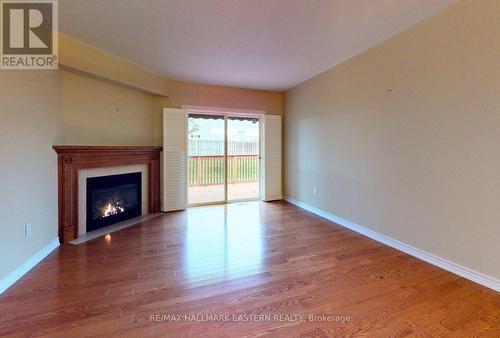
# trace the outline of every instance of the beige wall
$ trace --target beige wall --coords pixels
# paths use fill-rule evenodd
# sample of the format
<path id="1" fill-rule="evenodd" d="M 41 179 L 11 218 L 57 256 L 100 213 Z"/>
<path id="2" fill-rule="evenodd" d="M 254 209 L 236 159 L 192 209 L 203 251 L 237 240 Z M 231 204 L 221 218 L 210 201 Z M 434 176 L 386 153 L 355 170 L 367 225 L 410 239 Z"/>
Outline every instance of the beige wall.
<path id="1" fill-rule="evenodd" d="M 493 0 L 462 1 L 370 50 L 299 85 L 285 94 L 285 190 L 289 196 L 373 230 L 495 278 L 500 278 L 500 81 L 500 2 Z M 319 189 L 317 197 L 313 193 L 313 186 Z"/>
<path id="2" fill-rule="evenodd" d="M 273 115 L 281 115 L 283 110 L 283 93 L 272 91 L 266 91 L 246 89 L 229 87 L 212 85 L 189 83 L 170 80 L 168 103 L 169 107 L 174 108 L 180 108 L 184 105 L 202 106 L 228 108 L 260 110 Z"/>
<path id="3" fill-rule="evenodd" d="M 10 273 L 57 237 L 57 155 L 51 148 L 53 144 L 61 142 L 62 128 L 62 118 L 60 106 L 60 73 L 56 71 L 12 71 L 0 70 L 0 175 L 1 179 L 0 208 L 0 281 Z M 27 222 L 32 224 L 32 234 L 29 238 L 24 236 L 24 226 Z"/>
<path id="4" fill-rule="evenodd" d="M 158 133 L 157 129 L 161 130 L 161 126 L 155 123 L 153 116 L 153 96 L 148 94 L 70 72 L 62 71 L 62 107 L 64 115 L 64 143 L 69 144 L 114 145 L 142 145 L 161 144 L 154 138 Z"/>

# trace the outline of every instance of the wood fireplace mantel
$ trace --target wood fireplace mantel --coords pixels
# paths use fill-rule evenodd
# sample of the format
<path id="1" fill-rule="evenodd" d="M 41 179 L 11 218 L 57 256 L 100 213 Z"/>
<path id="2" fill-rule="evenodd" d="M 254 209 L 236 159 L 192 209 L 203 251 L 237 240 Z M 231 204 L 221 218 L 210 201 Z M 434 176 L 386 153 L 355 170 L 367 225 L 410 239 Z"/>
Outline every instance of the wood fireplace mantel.
<path id="1" fill-rule="evenodd" d="M 144 164 L 148 165 L 148 208 L 149 213 L 153 213 L 160 212 L 160 153 L 163 147 L 155 146 L 84 146 L 62 145 L 54 145 L 53 148 L 58 154 L 58 175 L 59 239 L 62 244 L 78 237 L 78 171 L 81 169 L 119 166 L 137 164 Z"/>

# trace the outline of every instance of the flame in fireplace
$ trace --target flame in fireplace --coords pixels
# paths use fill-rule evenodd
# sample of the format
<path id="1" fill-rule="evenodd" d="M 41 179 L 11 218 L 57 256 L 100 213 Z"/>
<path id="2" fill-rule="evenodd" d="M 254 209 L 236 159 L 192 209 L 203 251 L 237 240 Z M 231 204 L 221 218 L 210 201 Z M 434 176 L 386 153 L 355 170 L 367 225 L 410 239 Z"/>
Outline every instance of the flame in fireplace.
<path id="1" fill-rule="evenodd" d="M 122 207 L 118 205 L 113 205 L 112 203 L 108 203 L 102 210 L 102 217 L 106 217 L 120 213 L 125 211 L 126 210 Z"/>

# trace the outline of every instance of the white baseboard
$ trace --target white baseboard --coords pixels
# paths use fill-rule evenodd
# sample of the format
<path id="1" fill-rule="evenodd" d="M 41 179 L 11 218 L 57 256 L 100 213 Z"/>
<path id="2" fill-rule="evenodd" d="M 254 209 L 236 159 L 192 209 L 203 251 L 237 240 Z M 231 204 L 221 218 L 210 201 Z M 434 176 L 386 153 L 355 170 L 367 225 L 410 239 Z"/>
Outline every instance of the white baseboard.
<path id="1" fill-rule="evenodd" d="M 46 257 L 55 249 L 60 245 L 59 240 L 60 239 L 56 238 L 38 252 L 24 263 L 0 281 L 0 294 L 7 290 L 11 286 L 24 275 Z"/>
<path id="2" fill-rule="evenodd" d="M 283 198 L 290 203 L 349 229 L 389 246 L 441 268 L 494 290 L 500 293 L 500 280 L 483 274 L 453 262 L 437 256 L 399 241 L 390 237 L 368 229 L 367 228 L 326 212 L 322 210 L 287 196 Z"/>

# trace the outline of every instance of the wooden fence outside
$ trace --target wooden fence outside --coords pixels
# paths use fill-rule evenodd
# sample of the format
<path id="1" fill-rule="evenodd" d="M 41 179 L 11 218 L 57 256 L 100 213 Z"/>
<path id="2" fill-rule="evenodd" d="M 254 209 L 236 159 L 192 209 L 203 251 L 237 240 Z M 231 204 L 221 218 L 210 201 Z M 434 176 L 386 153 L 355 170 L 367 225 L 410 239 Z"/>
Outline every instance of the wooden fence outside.
<path id="1" fill-rule="evenodd" d="M 197 156 L 189 156 L 188 179 L 189 186 L 212 185 L 219 184 L 223 184 L 225 175 L 224 172 L 225 167 L 223 155 L 199 155 Z M 227 159 L 228 161 L 228 184 L 234 183 L 253 182 L 258 181 L 259 175 L 259 155 L 229 155 Z"/>

